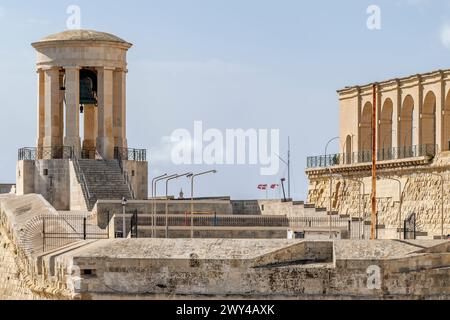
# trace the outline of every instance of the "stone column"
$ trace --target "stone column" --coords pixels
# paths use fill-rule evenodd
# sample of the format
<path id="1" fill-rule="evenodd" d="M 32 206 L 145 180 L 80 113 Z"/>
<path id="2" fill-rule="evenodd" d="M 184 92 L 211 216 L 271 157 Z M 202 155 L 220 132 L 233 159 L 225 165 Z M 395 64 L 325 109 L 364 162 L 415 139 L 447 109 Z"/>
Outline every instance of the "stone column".
<path id="1" fill-rule="evenodd" d="M 436 151 L 443 151 L 447 149 L 447 146 L 445 146 L 444 137 L 444 127 L 443 120 L 445 117 L 445 97 L 446 99 L 445 89 L 444 76 L 441 71 L 439 85 L 437 85 L 436 96 L 435 124 L 435 143 L 439 149 Z"/>
<path id="2" fill-rule="evenodd" d="M 37 112 L 38 116 L 37 131 L 37 142 L 36 144 L 37 148 L 42 148 L 43 146 L 45 134 L 45 72 L 40 68 L 37 72 L 37 83 L 38 91 Z"/>
<path id="3" fill-rule="evenodd" d="M 83 149 L 86 156 L 90 159 L 95 159 L 95 151 L 96 141 L 97 123 L 96 110 L 97 108 L 93 105 L 84 105 L 84 134 Z"/>
<path id="4" fill-rule="evenodd" d="M 114 141 L 115 147 L 127 148 L 126 129 L 126 70 L 119 70 L 114 73 Z"/>
<path id="5" fill-rule="evenodd" d="M 45 95 L 45 134 L 43 142 L 43 146 L 47 149 L 46 153 L 49 154 L 51 150 L 53 155 L 54 147 L 58 147 L 62 146 L 61 125 L 60 120 L 60 97 L 61 99 L 59 81 L 59 68 L 51 68 L 45 70 L 45 91 L 44 89 Z"/>
<path id="6" fill-rule="evenodd" d="M 415 91 L 416 91 L 412 96 L 414 101 L 413 124 L 412 133 L 413 131 L 413 138 L 412 145 L 414 146 L 418 146 L 422 144 L 422 138 L 421 140 L 422 134 L 421 117 L 423 102 L 423 91 L 422 82 L 420 78 L 419 77 L 417 87 Z"/>
<path id="7" fill-rule="evenodd" d="M 80 139 L 79 126 L 80 90 L 80 81 L 79 77 L 80 73 L 80 67 L 65 67 L 66 75 L 65 87 L 66 89 L 66 135 L 64 139 L 64 146 L 72 147 L 76 155 L 79 156 L 80 152 L 81 143 Z"/>
<path id="8" fill-rule="evenodd" d="M 401 95 L 400 84 L 398 80 L 397 81 L 397 85 L 396 92 L 395 96 L 393 100 L 393 105 L 392 126 L 392 148 L 396 149 L 396 150 L 401 146 L 400 139 L 401 136 L 400 131 L 401 130 L 400 126 L 401 104 L 402 106 Z"/>
<path id="9" fill-rule="evenodd" d="M 98 97 L 99 103 L 98 108 L 98 126 L 97 149 L 101 156 L 106 160 L 110 160 L 114 159 L 114 145 L 113 122 L 113 68 L 105 68 L 107 67 L 98 69 Z"/>

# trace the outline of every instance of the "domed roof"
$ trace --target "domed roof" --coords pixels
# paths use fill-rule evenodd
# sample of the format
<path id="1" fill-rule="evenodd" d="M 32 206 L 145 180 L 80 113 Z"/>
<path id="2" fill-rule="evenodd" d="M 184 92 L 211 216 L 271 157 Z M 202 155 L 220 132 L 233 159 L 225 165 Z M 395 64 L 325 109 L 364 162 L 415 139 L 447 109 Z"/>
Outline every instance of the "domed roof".
<path id="1" fill-rule="evenodd" d="M 125 44 L 130 44 L 122 39 L 112 34 L 90 30 L 68 30 L 54 34 L 53 34 L 44 38 L 36 43 L 41 43 L 63 41 L 100 41 L 113 42 Z"/>

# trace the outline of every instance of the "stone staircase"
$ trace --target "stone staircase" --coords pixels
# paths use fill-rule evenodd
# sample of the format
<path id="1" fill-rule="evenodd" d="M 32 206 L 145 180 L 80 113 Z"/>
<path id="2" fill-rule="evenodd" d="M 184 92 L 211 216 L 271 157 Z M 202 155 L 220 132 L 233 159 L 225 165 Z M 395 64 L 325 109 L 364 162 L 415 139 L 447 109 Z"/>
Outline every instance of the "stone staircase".
<path id="1" fill-rule="evenodd" d="M 85 176 L 86 184 L 90 194 L 90 199 L 87 194 L 84 194 L 87 204 L 88 210 L 92 210 L 98 200 L 118 200 L 123 198 L 132 199 L 132 196 L 121 170 L 117 160 L 108 161 L 98 160 L 79 160 L 80 168 L 84 175 Z M 86 193 L 84 189 L 82 193 Z"/>

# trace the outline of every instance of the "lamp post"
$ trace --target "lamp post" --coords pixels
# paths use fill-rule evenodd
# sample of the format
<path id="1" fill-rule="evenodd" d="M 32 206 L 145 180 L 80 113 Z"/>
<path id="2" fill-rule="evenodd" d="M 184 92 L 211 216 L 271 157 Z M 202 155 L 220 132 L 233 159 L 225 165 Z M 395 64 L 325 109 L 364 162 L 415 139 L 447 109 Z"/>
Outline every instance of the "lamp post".
<path id="1" fill-rule="evenodd" d="M 327 142 L 325 149 L 325 167 L 327 167 L 327 163 L 328 149 L 329 145 L 336 140 L 340 139 L 340 137 L 335 137 L 331 139 Z"/>
<path id="2" fill-rule="evenodd" d="M 152 184 L 151 188 L 152 198 L 151 209 L 152 225 L 151 236 L 153 239 L 154 235 L 154 218 L 155 200 L 155 194 L 154 190 L 155 186 L 155 181 L 162 178 L 167 176 L 167 173 L 160 176 L 156 177 L 152 180 Z"/>
<path id="3" fill-rule="evenodd" d="M 121 205 L 122 203 L 122 210 L 123 224 L 122 228 L 123 236 L 121 237 L 125 238 L 127 237 L 126 234 L 126 208 L 127 200 L 124 196 L 122 199 Z"/>
<path id="4" fill-rule="evenodd" d="M 194 207 L 194 179 L 197 177 L 209 174 L 216 174 L 217 172 L 217 170 L 211 170 L 209 171 L 208 171 L 196 174 L 189 174 L 185 176 L 188 178 L 190 178 L 191 182 L 191 238 L 194 238 L 194 228 L 193 224 L 194 220 L 193 221 Z"/>
<path id="5" fill-rule="evenodd" d="M 165 226 L 166 228 L 165 233 L 165 237 L 168 238 L 169 225 L 168 224 L 168 200 L 169 202 L 168 196 L 169 182 L 173 180 L 177 179 L 181 177 L 187 176 L 193 173 L 187 173 L 180 175 L 176 175 L 169 177 L 167 177 L 166 182 L 166 196 L 165 215 Z"/>
<path id="6" fill-rule="evenodd" d="M 444 178 L 442 175 L 435 173 L 431 173 L 429 174 L 440 178 L 441 182 L 441 239 L 444 239 Z"/>
<path id="7" fill-rule="evenodd" d="M 154 192 L 153 211 L 153 218 L 152 227 L 153 225 L 152 232 L 152 238 L 155 238 L 156 236 L 156 232 L 157 214 L 156 200 L 157 190 L 157 183 L 171 177 L 166 174 L 154 180 Z"/>
<path id="8" fill-rule="evenodd" d="M 365 203 L 364 199 L 365 191 L 365 186 L 364 182 L 356 179 L 345 177 L 341 175 L 335 175 L 344 179 L 358 183 L 360 186 L 359 191 L 358 206 L 359 216 L 359 220 L 360 224 L 358 229 L 358 238 L 361 239 L 361 234 L 362 236 L 361 229 L 361 223 L 363 223 L 363 217 L 365 214 Z M 363 205 L 362 216 L 361 215 L 361 202 L 363 202 Z M 363 191 L 361 195 L 361 185 Z M 364 232 L 364 226 L 363 229 L 363 234 Z"/>
<path id="9" fill-rule="evenodd" d="M 398 230 L 399 234 L 399 238 L 401 241 L 402 237 L 401 235 L 402 233 L 402 206 L 403 202 L 402 189 L 402 184 L 400 180 L 395 178 L 387 177 L 383 177 L 384 179 L 394 181 L 398 183 L 399 185 L 399 205 L 398 220 L 399 228 Z M 378 180 L 382 180 L 382 177 L 378 176 L 377 179 Z"/>
<path id="10" fill-rule="evenodd" d="M 328 168 L 330 176 L 330 180 L 329 182 L 330 186 L 329 195 L 329 232 L 330 240 L 332 237 L 332 192 L 333 182 L 333 178 L 331 174 L 331 168 L 328 166 L 327 165 L 327 154 L 329 145 L 334 141 L 340 139 L 340 137 L 334 137 L 327 142 L 325 149 L 325 167 L 329 167 Z"/>

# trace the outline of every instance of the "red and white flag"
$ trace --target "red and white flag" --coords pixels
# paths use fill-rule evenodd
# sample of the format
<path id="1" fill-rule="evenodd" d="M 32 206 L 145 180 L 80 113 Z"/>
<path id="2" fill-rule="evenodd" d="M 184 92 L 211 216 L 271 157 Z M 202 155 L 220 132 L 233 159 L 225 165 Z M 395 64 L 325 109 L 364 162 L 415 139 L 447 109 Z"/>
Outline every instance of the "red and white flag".
<path id="1" fill-rule="evenodd" d="M 273 190 L 279 187 L 279 185 L 277 184 L 272 184 L 271 187 L 272 191 Z"/>
<path id="2" fill-rule="evenodd" d="M 260 184 L 259 186 L 258 184 L 258 189 L 261 190 L 267 190 L 268 186 L 267 184 Z"/>

